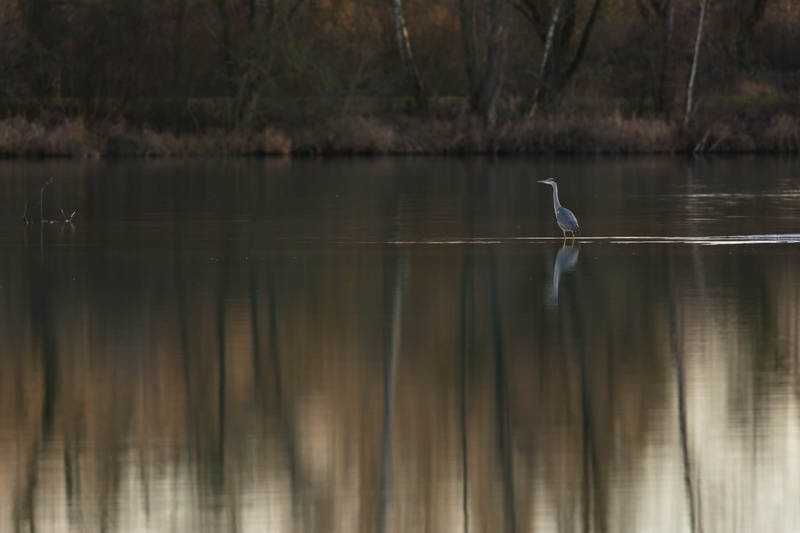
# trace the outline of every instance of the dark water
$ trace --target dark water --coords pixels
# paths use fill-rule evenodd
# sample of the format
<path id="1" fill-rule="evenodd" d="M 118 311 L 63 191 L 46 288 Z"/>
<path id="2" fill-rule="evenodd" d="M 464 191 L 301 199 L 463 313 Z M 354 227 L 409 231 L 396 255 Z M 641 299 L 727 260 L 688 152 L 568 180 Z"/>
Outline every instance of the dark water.
<path id="1" fill-rule="evenodd" d="M 800 530 L 800 160 L 775 158 L 683 159 L 428 159 L 7 162 L 0 164 L 0 492 L 0 531 L 282 531 L 782 532 Z M 585 232 L 573 246 L 564 245 L 554 220 L 549 189 L 533 179 L 559 178 L 562 202 L 576 213 Z"/>

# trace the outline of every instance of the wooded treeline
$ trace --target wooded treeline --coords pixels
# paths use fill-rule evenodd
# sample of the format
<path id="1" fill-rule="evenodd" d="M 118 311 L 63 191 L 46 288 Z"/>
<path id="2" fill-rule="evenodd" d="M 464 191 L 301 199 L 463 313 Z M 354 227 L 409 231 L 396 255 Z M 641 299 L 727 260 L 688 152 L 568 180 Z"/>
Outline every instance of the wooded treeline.
<path id="1" fill-rule="evenodd" d="M 35 135 L 34 123 L 51 132 L 59 127 L 68 153 L 103 126 L 106 137 L 146 129 L 144 141 L 152 147 L 177 146 L 176 136 L 239 135 L 241 153 L 266 143 L 276 151 L 515 151 L 577 151 L 589 136 L 588 151 L 669 151 L 712 148 L 797 150 L 799 128 L 795 106 L 800 76 L 800 11 L 793 0 L 406 0 L 94 0 L 17 0 L 0 3 L 0 113 L 6 133 L 0 151 L 13 152 Z M 602 147 L 592 130 L 603 131 L 616 124 L 625 140 Z M 728 121 L 743 108 L 757 111 L 735 124 Z M 759 135 L 743 139 L 755 126 Z M 630 138 L 645 138 L 628 147 Z M 60 145 L 51 135 L 48 146 Z"/>

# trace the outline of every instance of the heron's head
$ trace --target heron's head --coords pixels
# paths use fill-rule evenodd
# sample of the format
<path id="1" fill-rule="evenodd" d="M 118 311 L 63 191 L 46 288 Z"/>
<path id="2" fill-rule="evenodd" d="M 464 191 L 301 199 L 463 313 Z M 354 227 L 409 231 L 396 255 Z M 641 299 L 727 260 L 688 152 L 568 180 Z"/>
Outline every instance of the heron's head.
<path id="1" fill-rule="evenodd" d="M 553 186 L 556 185 L 556 180 L 553 178 L 548 178 L 544 180 L 539 180 L 536 182 Z"/>

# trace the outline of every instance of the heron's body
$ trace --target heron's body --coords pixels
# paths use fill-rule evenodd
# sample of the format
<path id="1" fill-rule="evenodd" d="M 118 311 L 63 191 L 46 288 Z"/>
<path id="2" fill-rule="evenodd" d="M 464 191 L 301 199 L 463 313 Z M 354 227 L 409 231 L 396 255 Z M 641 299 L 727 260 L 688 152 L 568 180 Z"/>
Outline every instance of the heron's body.
<path id="1" fill-rule="evenodd" d="M 571 211 L 560 204 L 558 196 L 558 188 L 556 180 L 552 178 L 548 178 L 537 182 L 549 185 L 553 188 L 553 201 L 555 214 L 557 223 L 564 235 L 565 240 L 567 231 L 571 232 L 573 241 L 576 233 L 580 233 L 580 228 L 576 217 Z"/>

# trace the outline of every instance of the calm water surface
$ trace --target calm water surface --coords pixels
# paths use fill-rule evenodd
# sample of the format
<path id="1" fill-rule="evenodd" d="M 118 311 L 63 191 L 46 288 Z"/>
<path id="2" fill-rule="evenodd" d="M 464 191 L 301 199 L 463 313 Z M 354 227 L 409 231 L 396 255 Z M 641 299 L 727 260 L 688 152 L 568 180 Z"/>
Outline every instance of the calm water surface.
<path id="1" fill-rule="evenodd" d="M 0 531 L 259 531 L 788 532 L 800 526 L 800 160 L 775 158 L 426 159 L 70 161 L 0 162 Z M 585 232 L 574 245 L 564 244 L 553 217 L 550 188 L 534 181 L 558 177 L 562 202 L 576 213 Z M 61 209 L 75 214 L 72 224 L 62 223 Z"/>

